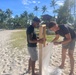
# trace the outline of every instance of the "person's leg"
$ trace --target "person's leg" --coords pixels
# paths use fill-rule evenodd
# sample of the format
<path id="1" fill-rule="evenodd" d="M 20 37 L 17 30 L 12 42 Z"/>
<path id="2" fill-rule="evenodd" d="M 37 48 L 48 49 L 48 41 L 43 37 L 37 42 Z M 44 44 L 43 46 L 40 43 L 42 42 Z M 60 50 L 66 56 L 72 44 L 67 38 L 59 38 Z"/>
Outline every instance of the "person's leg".
<path id="1" fill-rule="evenodd" d="M 67 49 L 63 48 L 62 49 L 62 61 L 60 66 L 58 67 L 61 69 L 65 68 L 64 67 L 64 65 L 66 57 L 66 53 Z"/>
<path id="2" fill-rule="evenodd" d="M 30 57 L 28 67 L 28 71 L 30 71 L 32 62 L 31 63 L 31 59 Z"/>
<path id="3" fill-rule="evenodd" d="M 31 59 L 31 63 L 29 60 L 29 64 L 30 64 L 28 68 L 30 69 L 30 67 L 32 71 L 32 75 L 36 75 L 35 72 L 35 64 L 38 58 L 37 51 L 36 47 L 29 47 L 29 52 Z"/>
<path id="4" fill-rule="evenodd" d="M 31 65 L 32 64 L 31 59 L 31 54 L 32 52 L 31 47 L 28 47 L 28 52 L 30 56 L 29 60 L 28 61 L 28 71 L 27 69 L 26 73 L 30 73 Z"/>
<path id="5" fill-rule="evenodd" d="M 32 61 L 32 75 L 35 75 L 35 61 Z"/>
<path id="6" fill-rule="evenodd" d="M 76 39 L 74 39 L 70 42 L 69 46 L 69 50 L 68 53 L 70 60 L 70 68 L 71 66 L 70 74 L 68 75 L 75 75 L 73 74 L 74 68 L 74 59 L 73 55 L 75 46 L 75 41 Z"/>
<path id="7" fill-rule="evenodd" d="M 29 58 L 28 65 L 28 71 L 27 69 L 26 73 L 30 73 L 31 68 L 32 66 L 31 67 L 32 61 L 31 63 L 31 58 Z"/>
<path id="8" fill-rule="evenodd" d="M 35 72 L 35 65 L 38 58 L 37 50 L 35 46 L 33 49 L 34 50 L 32 60 L 31 59 L 32 63 L 32 75 L 37 75 Z"/>
<path id="9" fill-rule="evenodd" d="M 70 68 L 71 66 L 70 74 L 68 75 L 73 75 L 74 67 L 74 57 L 73 56 L 74 50 L 69 50 L 68 54 L 70 59 Z"/>

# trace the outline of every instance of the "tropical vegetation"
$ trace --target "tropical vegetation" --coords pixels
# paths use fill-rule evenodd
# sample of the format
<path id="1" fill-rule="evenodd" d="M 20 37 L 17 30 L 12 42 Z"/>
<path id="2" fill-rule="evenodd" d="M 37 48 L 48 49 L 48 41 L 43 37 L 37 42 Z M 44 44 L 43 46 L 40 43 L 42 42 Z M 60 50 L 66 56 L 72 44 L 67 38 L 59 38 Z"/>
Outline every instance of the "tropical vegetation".
<path id="1" fill-rule="evenodd" d="M 58 9 L 57 6 L 58 8 L 57 1 L 59 0 L 51 0 L 49 4 L 50 9 L 53 8 L 53 11 L 51 11 L 55 14 L 53 15 L 55 16 L 51 15 L 50 14 L 51 18 L 50 17 L 48 21 L 47 17 L 46 19 L 42 18 L 42 15 L 48 15 L 48 14 L 44 14 L 47 12 L 48 13 L 47 7 L 47 5 L 45 5 L 41 7 L 36 6 L 31 10 L 35 10 L 33 11 L 37 13 L 35 15 L 33 12 L 30 13 L 25 10 L 22 14 L 18 15 L 16 15 L 13 17 L 12 18 L 13 12 L 10 8 L 9 10 L 9 8 L 4 11 L 1 9 L 0 10 L 0 30 L 1 28 L 4 29 L 19 29 L 28 27 L 31 23 L 33 18 L 36 16 L 39 16 L 37 15 L 38 13 L 38 11 L 42 11 L 42 13 L 40 17 L 42 21 L 48 22 L 50 19 L 50 21 L 53 20 L 57 21 L 58 24 L 65 24 L 69 23 L 72 24 L 72 25 L 75 29 L 76 25 L 76 1 L 74 0 L 61 0 L 65 2 L 64 3 L 61 7 L 60 5 Z"/>

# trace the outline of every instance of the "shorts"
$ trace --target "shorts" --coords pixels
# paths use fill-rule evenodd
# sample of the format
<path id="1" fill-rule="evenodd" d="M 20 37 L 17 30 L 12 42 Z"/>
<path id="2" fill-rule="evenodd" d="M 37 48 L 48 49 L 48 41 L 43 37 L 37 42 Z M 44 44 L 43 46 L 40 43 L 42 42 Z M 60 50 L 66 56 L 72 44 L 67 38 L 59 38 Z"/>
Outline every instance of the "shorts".
<path id="1" fill-rule="evenodd" d="M 28 51 L 30 55 L 31 60 L 34 61 L 38 60 L 38 58 L 37 47 L 28 47 Z"/>
<path id="2" fill-rule="evenodd" d="M 72 50 L 74 50 L 75 46 L 75 44 L 76 38 L 74 39 L 70 42 L 68 44 L 64 44 L 63 43 L 62 48 Z"/>

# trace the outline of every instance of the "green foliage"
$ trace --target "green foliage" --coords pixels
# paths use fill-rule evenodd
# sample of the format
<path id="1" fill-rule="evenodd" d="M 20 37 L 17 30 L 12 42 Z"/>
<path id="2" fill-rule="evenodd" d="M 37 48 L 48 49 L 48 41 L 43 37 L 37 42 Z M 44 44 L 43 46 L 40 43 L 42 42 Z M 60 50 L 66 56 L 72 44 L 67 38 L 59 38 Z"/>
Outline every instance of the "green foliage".
<path id="1" fill-rule="evenodd" d="M 66 24 L 68 22 L 73 23 L 73 15 L 71 14 L 71 10 L 73 6 L 72 7 L 73 3 L 73 2 L 70 1 L 72 0 L 65 0 L 64 5 L 59 8 L 58 13 L 58 17 L 57 22 L 60 24 Z"/>
<path id="2" fill-rule="evenodd" d="M 54 39 L 55 35 L 46 35 L 47 42 L 50 42 Z"/>
<path id="3" fill-rule="evenodd" d="M 36 11 L 36 15 L 37 17 L 37 12 L 39 9 L 38 5 L 37 7 L 36 5 L 34 8 L 34 11 Z"/>
<path id="4" fill-rule="evenodd" d="M 59 24 L 66 24 L 68 21 L 68 23 L 72 23 L 72 25 L 74 21 L 74 17 L 76 20 L 76 7 L 75 0 L 63 0 L 64 2 L 63 6 L 59 6 L 59 8 L 58 10 L 57 0 L 51 0 L 50 2 L 50 6 L 48 7 L 53 7 L 53 12 L 54 16 L 52 17 L 50 14 L 51 18 L 51 20 L 48 16 L 48 18 L 44 17 L 46 18 L 42 18 L 42 16 L 39 17 L 41 17 L 41 21 L 46 21 L 44 23 L 48 22 L 52 20 L 58 21 L 56 22 Z M 19 16 L 17 15 L 14 17 L 12 17 L 13 12 L 9 9 L 6 9 L 4 12 L 1 8 L 0 10 L 0 28 L 11 29 L 16 29 L 25 28 L 29 26 L 32 22 L 32 20 L 34 17 L 35 16 L 32 12 L 30 13 L 26 11 L 25 11 L 21 14 Z M 37 13 L 39 10 L 40 12 L 42 11 L 42 14 L 41 15 L 47 11 L 49 11 L 47 9 L 47 5 L 43 5 L 41 8 L 41 10 L 41 11 L 38 9 L 41 7 L 38 7 L 37 4 L 34 8 L 34 11 L 36 11 L 36 15 L 37 17 Z M 46 15 L 45 13 L 44 15 Z M 50 9 L 51 11 L 51 8 Z"/>
<path id="5" fill-rule="evenodd" d="M 42 14 L 46 12 L 47 10 L 47 8 L 45 4 L 42 8 Z"/>
<path id="6" fill-rule="evenodd" d="M 16 15 L 13 19 L 12 15 L 12 11 L 10 9 L 6 9 L 6 11 L 2 11 L 0 8 L 0 30 L 1 28 L 8 29 L 19 29 L 28 27 L 31 23 L 33 18 L 34 18 L 34 14 L 33 13 L 29 13 L 29 15 L 27 11 L 24 11 L 20 16 Z"/>

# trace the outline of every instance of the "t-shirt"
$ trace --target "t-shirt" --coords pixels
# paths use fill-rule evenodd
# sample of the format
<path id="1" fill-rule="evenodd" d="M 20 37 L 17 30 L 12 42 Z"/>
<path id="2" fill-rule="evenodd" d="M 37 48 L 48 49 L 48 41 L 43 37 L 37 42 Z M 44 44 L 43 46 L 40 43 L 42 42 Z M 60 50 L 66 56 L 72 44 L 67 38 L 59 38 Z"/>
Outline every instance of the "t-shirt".
<path id="1" fill-rule="evenodd" d="M 27 43 L 28 47 L 37 47 L 37 43 L 30 43 L 29 40 L 36 40 L 37 39 L 36 34 L 35 34 L 33 25 L 30 25 L 27 29 L 26 33 L 27 35 L 27 41 L 28 45 Z"/>
<path id="2" fill-rule="evenodd" d="M 69 27 L 64 25 L 60 25 L 59 28 L 59 30 L 54 33 L 61 35 L 63 37 L 65 38 L 63 39 L 66 39 L 65 35 L 69 33 L 71 34 L 71 38 L 74 39 L 76 36 L 75 32 L 74 31 L 74 30 Z"/>

